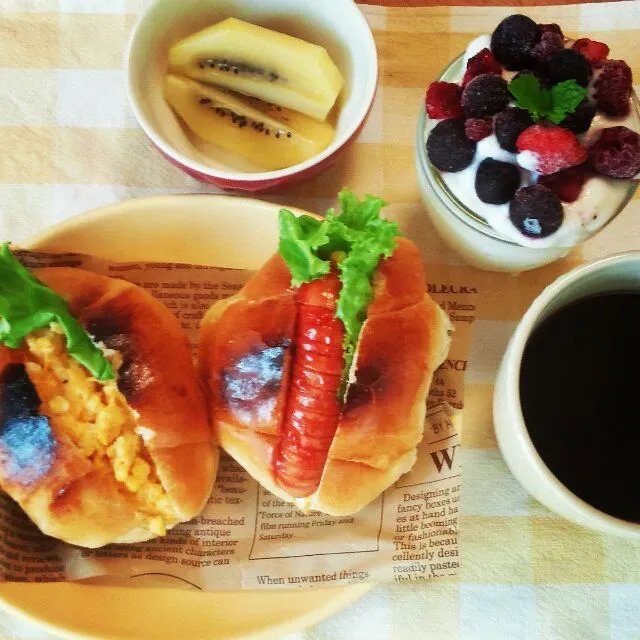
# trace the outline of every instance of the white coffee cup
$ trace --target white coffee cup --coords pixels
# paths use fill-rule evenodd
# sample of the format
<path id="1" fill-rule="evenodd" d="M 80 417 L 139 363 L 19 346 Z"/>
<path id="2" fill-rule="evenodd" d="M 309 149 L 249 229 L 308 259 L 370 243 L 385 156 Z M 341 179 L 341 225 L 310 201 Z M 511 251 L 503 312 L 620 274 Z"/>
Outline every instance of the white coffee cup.
<path id="1" fill-rule="evenodd" d="M 509 342 L 498 372 L 494 393 L 493 416 L 499 447 L 511 471 L 527 491 L 551 510 L 576 523 L 604 533 L 640 539 L 640 523 L 629 522 L 604 513 L 578 497 L 559 481 L 545 464 L 535 448 L 527 430 L 521 406 L 519 385 L 521 361 L 526 344 L 533 330 L 553 312 L 575 300 L 600 293 L 615 291 L 640 291 L 640 250 L 607 257 L 578 267 L 560 277 L 545 289 L 533 302 L 519 323 Z"/>

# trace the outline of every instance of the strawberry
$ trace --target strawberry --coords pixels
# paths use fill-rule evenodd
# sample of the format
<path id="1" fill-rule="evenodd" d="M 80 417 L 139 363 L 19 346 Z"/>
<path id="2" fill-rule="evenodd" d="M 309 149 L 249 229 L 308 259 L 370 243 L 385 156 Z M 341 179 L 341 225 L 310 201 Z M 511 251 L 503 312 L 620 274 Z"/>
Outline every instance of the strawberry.
<path id="1" fill-rule="evenodd" d="M 610 50 L 608 46 L 604 43 L 586 38 L 582 38 L 575 41 L 572 48 L 581 54 L 590 62 L 592 66 L 599 66 L 599 64 L 607 58 Z"/>
<path id="2" fill-rule="evenodd" d="M 544 174 L 551 174 L 583 163 L 587 159 L 588 153 L 586 148 L 581 145 L 575 134 L 568 130 L 558 126 L 551 126 L 536 124 L 522 131 L 516 142 L 517 149 L 520 153 L 518 161 L 524 168 Z"/>
<path id="3" fill-rule="evenodd" d="M 485 48 L 469 59 L 462 83 L 463 87 L 467 85 L 470 80 L 479 75 L 490 73 L 493 74 L 501 75 L 502 71 L 502 67 L 489 48 Z"/>
<path id="4" fill-rule="evenodd" d="M 434 81 L 428 88 L 425 99 L 427 112 L 428 116 L 433 119 L 443 119 L 465 117 L 461 105 L 462 88 L 457 84 L 438 81 Z"/>
<path id="5" fill-rule="evenodd" d="M 588 170 L 586 163 L 549 175 L 541 176 L 538 182 L 551 190 L 564 202 L 571 203 L 578 199 L 587 178 Z"/>

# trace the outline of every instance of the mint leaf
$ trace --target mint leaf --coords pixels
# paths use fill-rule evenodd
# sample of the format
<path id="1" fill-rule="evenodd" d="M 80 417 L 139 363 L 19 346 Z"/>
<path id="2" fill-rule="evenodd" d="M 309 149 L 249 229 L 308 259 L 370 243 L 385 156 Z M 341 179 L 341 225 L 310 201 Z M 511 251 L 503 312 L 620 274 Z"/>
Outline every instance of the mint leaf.
<path id="1" fill-rule="evenodd" d="M 535 122 L 543 118 L 552 105 L 550 94 L 540 86 L 538 79 L 533 74 L 524 74 L 515 78 L 509 83 L 508 88 L 510 92 L 516 99 L 517 106 L 528 111 Z"/>
<path id="2" fill-rule="evenodd" d="M 48 326 L 53 322 L 59 323 L 64 330 L 69 354 L 87 368 L 93 376 L 100 380 L 113 379 L 114 375 L 111 365 L 100 350 L 93 342 L 79 321 L 71 314 L 66 301 L 41 282 L 15 258 L 9 249 L 9 244 L 5 243 L 0 249 L 0 342 L 13 349 L 20 348 L 25 337 L 34 331 Z"/>
<path id="3" fill-rule="evenodd" d="M 359 335 L 367 314 L 367 308 L 373 297 L 372 276 L 381 258 L 391 256 L 395 248 L 398 231 L 397 225 L 380 217 L 380 211 L 386 204 L 382 199 L 368 195 L 362 200 L 344 188 L 339 194 L 340 214 L 329 208 L 323 221 L 304 216 L 297 217 L 284 208 L 280 212 L 280 253 L 292 273 L 292 287 L 328 274 L 332 267 L 332 261 L 337 262 L 342 288 L 337 304 L 336 315 L 343 323 L 345 328 L 345 365 L 343 380 L 348 373 Z M 337 254 L 341 258 L 335 261 Z"/>
<path id="4" fill-rule="evenodd" d="M 517 106 L 528 111 L 535 122 L 545 119 L 557 124 L 563 121 L 567 114 L 572 113 L 586 97 L 588 93 L 587 89 L 581 86 L 573 79 L 564 81 L 548 89 L 541 87 L 538 79 L 533 74 L 523 74 L 511 81 L 508 86 L 510 92 L 516 99 Z"/>
<path id="5" fill-rule="evenodd" d="M 568 113 L 573 113 L 580 104 L 587 96 L 588 92 L 587 88 L 580 85 L 574 80 L 567 80 L 553 86 L 550 91 L 551 95 L 552 109 L 547 113 L 546 118 L 552 122 L 557 124 L 562 122 Z"/>

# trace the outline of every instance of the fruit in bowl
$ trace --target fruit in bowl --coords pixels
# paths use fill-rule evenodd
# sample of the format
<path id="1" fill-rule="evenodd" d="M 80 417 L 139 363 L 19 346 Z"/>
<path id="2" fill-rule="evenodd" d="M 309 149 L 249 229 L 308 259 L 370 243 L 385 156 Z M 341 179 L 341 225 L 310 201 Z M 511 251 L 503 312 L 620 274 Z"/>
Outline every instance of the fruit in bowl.
<path id="1" fill-rule="evenodd" d="M 503 270 L 530 268 L 550 262 L 598 231 L 622 209 L 635 189 L 640 166 L 640 119 L 632 85 L 632 71 L 625 61 L 609 59 L 609 46 L 588 38 L 568 39 L 558 25 L 537 24 L 525 15 L 513 15 L 504 19 L 491 34 L 473 39 L 461 60 L 428 87 L 425 98 L 426 116 L 422 131 L 423 159 L 421 182 L 428 188 L 439 191 L 440 200 L 450 198 L 457 213 L 490 240 L 457 238 L 464 258 L 478 266 Z M 502 242 L 502 255 L 492 263 L 482 260 L 480 254 L 490 252 L 491 241 Z"/>
<path id="2" fill-rule="evenodd" d="M 336 131 L 326 119 L 337 101 L 344 82 L 342 75 L 324 48 L 297 38 L 233 18 L 229 18 L 175 43 L 169 51 L 169 73 L 165 78 L 164 95 L 171 107 L 194 135 L 201 140 L 238 154 L 267 170 L 280 169 L 300 163 L 323 151 L 333 139 Z"/>
<path id="3" fill-rule="evenodd" d="M 331 3 L 301 3 L 297 0 L 237 0 L 156 0 L 142 15 L 132 35 L 127 58 L 128 95 L 136 119 L 153 144 L 170 161 L 190 175 L 223 188 L 252 191 L 281 187 L 306 179 L 332 164 L 354 141 L 364 125 L 376 93 L 378 69 L 375 42 L 366 20 L 353 0 L 335 0 Z"/>

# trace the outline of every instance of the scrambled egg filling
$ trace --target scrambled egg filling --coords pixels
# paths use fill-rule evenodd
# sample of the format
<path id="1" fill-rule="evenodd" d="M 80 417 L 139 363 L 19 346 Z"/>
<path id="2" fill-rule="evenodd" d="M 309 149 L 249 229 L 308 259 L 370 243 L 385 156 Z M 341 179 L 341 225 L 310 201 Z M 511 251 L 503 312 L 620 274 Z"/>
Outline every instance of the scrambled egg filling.
<path id="1" fill-rule="evenodd" d="M 82 365 L 68 354 L 63 329 L 55 323 L 50 328 L 36 331 L 26 339 L 26 369 L 42 401 L 40 412 L 49 418 L 53 430 L 66 433 L 97 469 L 110 466 L 123 494 L 135 502 L 141 524 L 156 535 L 165 535 L 167 527 L 178 522 L 170 499 L 160 482 L 139 430 L 137 414 L 129 406 L 125 398 L 118 388 L 116 380 L 97 381 Z M 103 348 L 104 355 L 111 363 L 116 375 L 123 362 L 120 352 Z"/>

